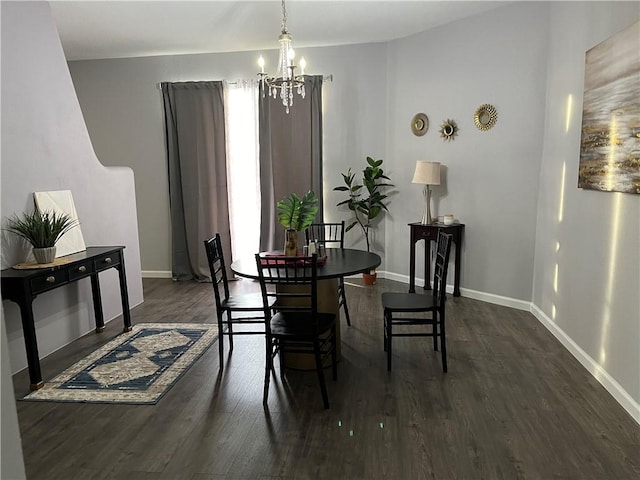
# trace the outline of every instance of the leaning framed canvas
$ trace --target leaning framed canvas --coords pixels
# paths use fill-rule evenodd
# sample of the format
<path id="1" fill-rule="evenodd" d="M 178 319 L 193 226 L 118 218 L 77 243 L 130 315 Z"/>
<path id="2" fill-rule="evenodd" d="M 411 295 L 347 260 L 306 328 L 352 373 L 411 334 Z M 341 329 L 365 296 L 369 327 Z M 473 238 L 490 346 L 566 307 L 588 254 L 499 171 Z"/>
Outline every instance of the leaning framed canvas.
<path id="1" fill-rule="evenodd" d="M 640 36 L 640 21 L 636 23 L 599 44 L 586 52 L 584 94 L 578 187 L 588 189 L 640 194 L 640 53 L 638 40 Z"/>
<path id="2" fill-rule="evenodd" d="M 41 212 L 50 211 L 67 214 L 74 220 L 78 221 L 78 217 L 73 199 L 72 192 L 68 190 L 62 190 L 60 191 L 34 192 L 34 198 L 37 209 Z M 56 244 L 56 258 L 86 250 L 86 248 L 79 221 L 78 224 L 62 236 Z"/>

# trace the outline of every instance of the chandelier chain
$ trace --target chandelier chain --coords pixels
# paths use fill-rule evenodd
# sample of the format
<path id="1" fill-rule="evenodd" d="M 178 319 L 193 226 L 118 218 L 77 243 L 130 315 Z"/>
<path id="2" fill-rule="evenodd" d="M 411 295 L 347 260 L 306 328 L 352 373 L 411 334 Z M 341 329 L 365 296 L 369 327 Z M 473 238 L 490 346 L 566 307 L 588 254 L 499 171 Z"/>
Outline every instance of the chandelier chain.
<path id="1" fill-rule="evenodd" d="M 282 0 L 281 4 L 282 10 L 282 16 L 281 33 L 288 33 L 287 28 L 287 14 L 284 0 Z"/>

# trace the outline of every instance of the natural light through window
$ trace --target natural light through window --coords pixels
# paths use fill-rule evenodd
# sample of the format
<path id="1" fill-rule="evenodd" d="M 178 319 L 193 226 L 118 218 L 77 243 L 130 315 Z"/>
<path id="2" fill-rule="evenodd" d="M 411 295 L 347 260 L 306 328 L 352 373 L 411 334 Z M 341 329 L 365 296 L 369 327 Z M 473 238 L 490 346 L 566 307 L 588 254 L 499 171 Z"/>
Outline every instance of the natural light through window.
<path id="1" fill-rule="evenodd" d="M 568 133 L 570 127 L 570 123 L 572 110 L 572 103 L 573 99 L 572 94 L 569 94 L 567 98 L 567 104 L 565 128 L 565 132 Z"/>
<path id="2" fill-rule="evenodd" d="M 609 229 L 610 233 L 609 250 L 608 269 L 605 287 L 605 299 L 604 304 L 603 319 L 601 327 L 599 361 L 600 365 L 604 365 L 606 360 L 606 352 L 608 344 L 609 331 L 612 313 L 615 277 L 615 270 L 618 252 L 619 233 L 621 220 L 621 210 L 622 194 L 618 193 L 613 193 L 612 211 L 610 216 L 612 223 Z M 619 128 L 617 119 L 614 113 L 611 118 L 609 132 L 608 172 L 607 191 L 613 188 L 615 164 L 616 149 L 619 143 Z"/>
<path id="3" fill-rule="evenodd" d="M 616 192 L 613 199 L 612 206 L 610 231 L 609 252 L 607 276 L 605 286 L 605 297 L 603 305 L 604 309 L 600 335 L 600 344 L 599 361 L 600 365 L 604 365 L 606 358 L 606 350 L 608 345 L 609 331 L 612 313 L 615 280 L 616 278 L 616 264 L 618 259 L 619 237 L 621 222 L 622 200 L 623 194 Z"/>
<path id="4" fill-rule="evenodd" d="M 234 259 L 253 254 L 259 250 L 260 216 L 259 157 L 258 122 L 258 94 L 257 83 L 252 81 L 225 82 L 225 110 L 227 149 L 227 172 L 232 254 Z"/>
<path id="5" fill-rule="evenodd" d="M 607 179 L 606 184 L 606 191 L 612 191 L 615 185 L 616 159 L 616 154 L 620 144 L 618 122 L 615 114 L 613 114 L 609 125 L 609 151 L 607 156 L 608 158 L 606 176 Z"/>
<path id="6" fill-rule="evenodd" d="M 566 168 L 566 162 L 563 162 L 560 193 L 558 217 L 558 222 L 562 222 L 563 218 L 564 201 L 565 191 Z"/>

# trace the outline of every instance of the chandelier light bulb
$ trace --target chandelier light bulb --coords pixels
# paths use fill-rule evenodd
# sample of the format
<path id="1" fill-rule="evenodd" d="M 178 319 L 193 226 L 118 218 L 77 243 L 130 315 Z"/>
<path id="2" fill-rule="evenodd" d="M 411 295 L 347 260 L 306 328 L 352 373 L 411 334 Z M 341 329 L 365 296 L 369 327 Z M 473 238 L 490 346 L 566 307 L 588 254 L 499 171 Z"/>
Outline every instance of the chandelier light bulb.
<path id="1" fill-rule="evenodd" d="M 300 62 L 301 71 L 301 75 L 304 75 L 304 71 L 306 66 L 306 62 L 304 58 L 305 57 L 301 57 Z"/>
<path id="2" fill-rule="evenodd" d="M 258 64 L 261 70 L 261 73 L 264 73 L 265 60 L 264 59 L 261 55 L 258 60 Z"/>

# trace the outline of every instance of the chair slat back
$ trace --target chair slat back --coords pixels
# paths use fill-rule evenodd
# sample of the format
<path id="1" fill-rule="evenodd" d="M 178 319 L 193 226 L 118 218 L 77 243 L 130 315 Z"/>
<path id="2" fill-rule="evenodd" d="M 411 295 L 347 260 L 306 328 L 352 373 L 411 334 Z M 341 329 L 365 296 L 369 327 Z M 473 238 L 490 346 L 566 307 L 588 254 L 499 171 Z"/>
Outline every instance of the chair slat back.
<path id="1" fill-rule="evenodd" d="M 269 315 L 269 299 L 276 299 L 275 308 L 280 311 L 299 311 L 311 312 L 314 316 L 317 311 L 317 254 L 307 257 L 285 257 L 279 256 L 267 257 L 256 254 L 255 256 L 261 290 L 266 314 Z"/>
<path id="2" fill-rule="evenodd" d="M 305 234 L 307 243 L 316 240 L 323 243 L 328 247 L 333 246 L 341 248 L 344 248 L 344 244 L 345 222 L 343 221 L 339 223 L 319 223 L 310 225 L 306 231 L 305 229 Z"/>
<path id="3" fill-rule="evenodd" d="M 444 302 L 446 298 L 446 283 L 449 261 L 452 239 L 452 235 L 439 230 L 436 252 L 436 257 L 434 270 L 433 289 L 433 296 L 437 298 L 440 302 Z"/>
<path id="4" fill-rule="evenodd" d="M 217 232 L 214 237 L 204 241 L 211 277 L 217 309 L 220 309 L 223 300 L 228 300 L 229 296 L 228 280 L 220 235 Z"/>

